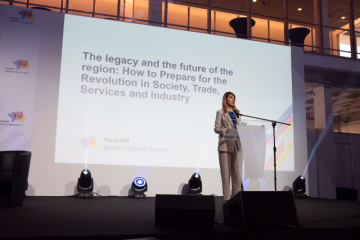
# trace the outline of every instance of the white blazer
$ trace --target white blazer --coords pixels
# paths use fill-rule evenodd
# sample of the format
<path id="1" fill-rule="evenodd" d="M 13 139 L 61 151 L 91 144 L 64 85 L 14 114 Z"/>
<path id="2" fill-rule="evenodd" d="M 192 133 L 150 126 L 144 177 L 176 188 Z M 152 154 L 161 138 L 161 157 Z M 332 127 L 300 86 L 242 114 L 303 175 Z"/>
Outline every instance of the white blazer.
<path id="1" fill-rule="evenodd" d="M 219 110 L 216 114 L 215 127 L 214 129 L 215 133 L 219 134 L 219 136 L 218 151 L 231 152 L 235 152 L 235 141 L 233 140 L 225 140 L 221 138 L 226 135 L 226 131 L 225 133 L 226 128 L 230 129 L 234 128 L 233 122 L 228 112 L 224 113 L 223 110 Z M 241 117 L 240 115 L 238 119 L 237 117 L 237 124 L 235 125 L 239 125 L 241 121 Z M 241 150 L 242 150 L 240 141 L 238 141 L 238 145 L 240 149 Z"/>

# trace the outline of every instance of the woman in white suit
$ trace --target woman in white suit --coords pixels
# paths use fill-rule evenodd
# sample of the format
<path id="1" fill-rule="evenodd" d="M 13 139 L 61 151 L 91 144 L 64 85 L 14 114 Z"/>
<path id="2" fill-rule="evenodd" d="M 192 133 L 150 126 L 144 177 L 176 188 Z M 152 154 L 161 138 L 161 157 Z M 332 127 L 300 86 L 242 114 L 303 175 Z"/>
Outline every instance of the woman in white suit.
<path id="1" fill-rule="evenodd" d="M 217 111 L 215 123 L 215 133 L 219 134 L 219 140 L 218 147 L 219 159 L 221 174 L 224 200 L 226 201 L 230 199 L 230 178 L 231 176 L 232 188 L 233 196 L 241 190 L 241 180 L 242 164 L 243 160 L 242 153 L 241 143 L 238 139 L 237 141 L 231 140 L 224 140 L 223 136 L 227 133 L 233 128 L 240 124 L 241 118 L 239 114 L 240 112 L 235 105 L 235 95 L 231 92 L 226 92 L 223 97 L 222 104 L 222 110 Z"/>

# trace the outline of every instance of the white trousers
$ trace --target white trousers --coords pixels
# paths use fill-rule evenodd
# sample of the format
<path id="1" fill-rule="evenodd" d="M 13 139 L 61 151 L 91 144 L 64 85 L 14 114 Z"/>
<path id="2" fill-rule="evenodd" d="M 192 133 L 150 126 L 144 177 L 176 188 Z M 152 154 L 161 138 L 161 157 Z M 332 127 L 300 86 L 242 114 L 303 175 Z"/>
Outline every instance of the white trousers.
<path id="1" fill-rule="evenodd" d="M 241 180 L 243 161 L 243 156 L 242 151 L 238 151 L 237 155 L 236 151 L 232 152 L 225 152 L 219 151 L 219 159 L 220 167 L 222 182 L 223 194 L 224 200 L 229 200 L 230 198 L 230 179 L 231 177 L 232 189 L 232 195 L 234 195 L 240 191 L 241 189 Z"/>

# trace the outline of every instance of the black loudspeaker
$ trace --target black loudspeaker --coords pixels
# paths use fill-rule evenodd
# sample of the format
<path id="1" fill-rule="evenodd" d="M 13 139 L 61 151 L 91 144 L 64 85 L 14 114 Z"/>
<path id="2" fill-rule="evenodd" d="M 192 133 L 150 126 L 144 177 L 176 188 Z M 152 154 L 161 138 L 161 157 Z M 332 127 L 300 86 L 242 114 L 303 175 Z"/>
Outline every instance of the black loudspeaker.
<path id="1" fill-rule="evenodd" d="M 336 199 L 347 200 L 357 201 L 358 199 L 358 191 L 357 189 L 353 189 L 340 187 L 336 187 Z"/>
<path id="2" fill-rule="evenodd" d="M 243 227 L 251 225 L 261 225 L 284 224 L 291 224 L 298 225 L 298 220 L 296 208 L 293 195 L 293 192 L 288 191 L 272 192 L 258 191 L 260 192 L 252 191 L 246 191 L 248 192 L 241 191 L 225 203 L 223 205 L 224 223 L 228 225 L 243 225 Z"/>
<path id="3" fill-rule="evenodd" d="M 215 196 L 189 195 L 162 195 L 156 194 L 155 213 L 155 224 L 157 227 L 176 226 L 206 227 L 210 228 L 214 226 L 215 212 Z"/>

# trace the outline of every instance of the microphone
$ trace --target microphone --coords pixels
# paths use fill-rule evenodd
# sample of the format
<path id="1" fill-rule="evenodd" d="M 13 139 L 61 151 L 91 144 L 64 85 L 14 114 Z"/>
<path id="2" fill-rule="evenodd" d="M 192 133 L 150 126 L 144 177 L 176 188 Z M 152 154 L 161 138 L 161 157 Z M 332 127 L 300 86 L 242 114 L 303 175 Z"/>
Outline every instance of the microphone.
<path id="1" fill-rule="evenodd" d="M 239 118 L 239 114 L 236 109 L 233 109 L 234 114 L 235 112 L 236 118 Z M 236 129 L 237 129 L 236 124 L 233 124 L 235 128 Z"/>
<path id="2" fill-rule="evenodd" d="M 239 118 L 240 115 L 239 114 L 236 109 L 233 109 L 234 112 L 237 118 Z"/>

